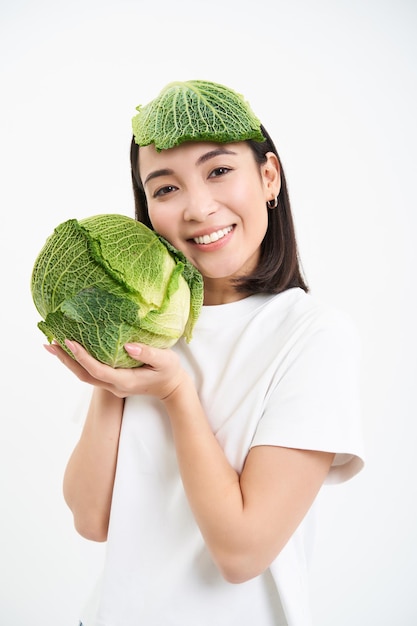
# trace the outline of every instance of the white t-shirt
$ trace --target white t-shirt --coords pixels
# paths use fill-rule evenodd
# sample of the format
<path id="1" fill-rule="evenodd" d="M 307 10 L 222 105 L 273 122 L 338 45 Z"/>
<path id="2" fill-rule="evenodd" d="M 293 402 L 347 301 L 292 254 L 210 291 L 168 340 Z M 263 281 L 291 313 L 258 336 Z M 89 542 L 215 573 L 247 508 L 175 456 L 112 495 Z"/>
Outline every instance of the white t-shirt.
<path id="1" fill-rule="evenodd" d="M 232 466 L 240 473 L 250 447 L 270 445 L 335 452 L 336 456 L 327 481 L 340 482 L 353 476 L 363 465 L 359 405 L 358 373 L 359 345 L 356 331 L 346 315 L 318 304 L 313 297 L 296 288 L 275 296 L 255 295 L 230 304 L 203 308 L 189 345 L 182 340 L 174 348 L 180 355 L 184 366 L 192 375 L 212 429 Z M 212 561 L 189 507 L 179 474 L 169 421 L 161 403 L 149 397 L 134 396 L 126 400 L 120 443 L 109 530 L 106 563 L 96 617 L 82 619 L 84 626 L 254 626 L 311 626 L 308 592 L 307 565 L 312 536 L 314 505 L 280 554 L 265 573 L 243 584 L 225 582 Z"/>

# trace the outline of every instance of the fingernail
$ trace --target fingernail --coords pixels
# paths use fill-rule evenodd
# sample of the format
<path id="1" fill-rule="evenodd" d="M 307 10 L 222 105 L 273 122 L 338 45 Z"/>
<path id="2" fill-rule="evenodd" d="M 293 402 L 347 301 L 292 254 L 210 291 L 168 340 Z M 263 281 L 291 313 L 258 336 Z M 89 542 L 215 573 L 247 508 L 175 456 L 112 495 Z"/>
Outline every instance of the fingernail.
<path id="1" fill-rule="evenodd" d="M 65 342 L 65 344 L 73 354 L 76 354 L 78 348 L 76 343 L 70 340 L 66 339 Z"/>
<path id="2" fill-rule="evenodd" d="M 53 345 L 47 344 L 43 346 L 45 347 L 43 348 L 47 349 L 45 350 L 51 354 L 56 356 L 57 355 L 57 351 L 55 347 Z"/>
<path id="3" fill-rule="evenodd" d="M 124 346 L 127 352 L 132 356 L 138 356 L 140 355 L 142 351 L 142 347 L 140 345 L 136 344 L 126 343 Z"/>

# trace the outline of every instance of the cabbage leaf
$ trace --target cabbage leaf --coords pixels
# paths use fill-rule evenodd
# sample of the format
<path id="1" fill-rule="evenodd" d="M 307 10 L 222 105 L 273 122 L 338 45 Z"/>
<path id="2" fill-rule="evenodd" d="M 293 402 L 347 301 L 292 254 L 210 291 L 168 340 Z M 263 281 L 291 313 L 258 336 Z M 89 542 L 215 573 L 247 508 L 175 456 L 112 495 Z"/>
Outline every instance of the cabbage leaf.
<path id="1" fill-rule="evenodd" d="M 138 113 L 131 121 L 136 144 L 143 146 L 154 144 L 157 151 L 174 147 L 186 141 L 205 141 L 227 143 L 252 139 L 258 141 L 265 141 L 261 128 L 261 124 L 242 95 L 225 86 L 207 81 L 196 80 L 184 82 L 173 82 L 168 84 L 153 101 L 144 106 L 140 105 L 137 108 Z"/>

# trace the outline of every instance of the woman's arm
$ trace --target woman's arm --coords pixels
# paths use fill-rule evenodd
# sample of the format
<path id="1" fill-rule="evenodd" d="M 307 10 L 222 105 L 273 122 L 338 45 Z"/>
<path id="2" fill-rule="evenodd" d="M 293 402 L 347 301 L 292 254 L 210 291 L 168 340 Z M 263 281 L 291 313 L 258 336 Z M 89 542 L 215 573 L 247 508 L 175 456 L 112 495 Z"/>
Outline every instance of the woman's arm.
<path id="1" fill-rule="evenodd" d="M 294 532 L 313 502 L 330 468 L 334 455 L 330 453 L 268 446 L 258 446 L 249 451 L 241 476 L 231 467 L 210 428 L 193 385 L 186 379 L 164 402 L 171 421 L 179 465 L 185 490 L 194 515 L 214 560 L 225 578 L 230 582 L 237 583 L 246 581 L 261 573 L 271 564 Z"/>
<path id="2" fill-rule="evenodd" d="M 83 380 L 95 383 L 118 397 L 134 394 L 146 394 L 161 399 L 170 418 L 179 466 L 185 490 L 192 510 L 214 560 L 225 578 L 231 582 L 243 582 L 259 574 L 267 568 L 287 542 L 309 509 L 329 470 L 334 455 L 329 453 L 265 446 L 254 447 L 249 453 L 241 476 L 231 466 L 212 432 L 193 383 L 188 375 L 181 367 L 177 355 L 170 350 L 161 350 L 136 344 L 125 345 L 130 355 L 145 363 L 144 367 L 127 370 L 116 370 L 98 362 L 88 355 L 85 350 L 76 344 L 69 344 L 78 362 L 66 363 Z"/>
<path id="3" fill-rule="evenodd" d="M 116 465 L 119 439 L 124 401 L 104 389 L 95 388 L 80 439 L 69 460 L 64 477 L 63 489 L 65 499 L 74 516 L 74 523 L 77 530 L 83 537 L 96 541 L 103 541 L 107 540 L 107 534 Z"/>
<path id="4" fill-rule="evenodd" d="M 102 381 L 91 375 L 82 365 L 72 358 L 56 344 L 44 346 L 48 352 L 58 357 L 66 367 L 74 373 L 80 380 L 94 386 L 92 397 L 81 436 L 67 464 L 63 485 L 64 497 L 73 514 L 76 529 L 85 538 L 96 541 L 106 541 L 118 451 L 118 445 L 123 412 L 124 399 L 105 387 Z"/>

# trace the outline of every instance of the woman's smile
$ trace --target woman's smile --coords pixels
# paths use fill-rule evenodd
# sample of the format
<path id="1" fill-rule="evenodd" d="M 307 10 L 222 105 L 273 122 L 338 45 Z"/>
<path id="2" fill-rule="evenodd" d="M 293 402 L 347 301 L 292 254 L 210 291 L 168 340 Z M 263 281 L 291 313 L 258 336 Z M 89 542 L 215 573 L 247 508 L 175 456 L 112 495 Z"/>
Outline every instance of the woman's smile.
<path id="1" fill-rule="evenodd" d="M 218 229 L 213 231 L 208 234 L 203 234 L 193 237 L 193 241 L 198 245 L 200 245 L 211 250 L 217 249 L 219 247 L 226 244 L 229 239 L 228 235 L 232 232 L 234 227 L 232 225 L 227 227 Z M 217 246 L 211 245 L 218 242 L 220 242 Z"/>

